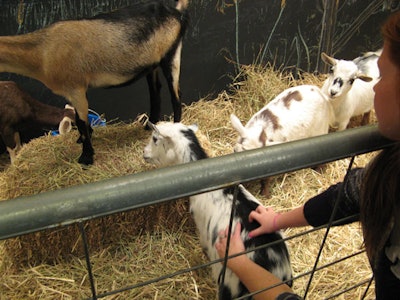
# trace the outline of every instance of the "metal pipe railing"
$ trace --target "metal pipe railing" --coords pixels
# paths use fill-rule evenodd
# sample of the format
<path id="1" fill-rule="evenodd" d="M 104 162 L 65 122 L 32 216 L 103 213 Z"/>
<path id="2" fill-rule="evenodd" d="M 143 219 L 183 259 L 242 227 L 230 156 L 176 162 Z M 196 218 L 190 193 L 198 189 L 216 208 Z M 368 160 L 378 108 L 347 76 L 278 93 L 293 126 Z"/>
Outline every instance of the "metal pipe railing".
<path id="1" fill-rule="evenodd" d="M 56 227 L 128 210 L 155 204 L 183 197 L 265 177 L 284 173 L 380 149 L 395 143 L 380 135 L 376 126 L 367 126 L 321 136 L 224 156 L 197 161 L 186 165 L 180 165 L 143 172 L 84 185 L 76 186 L 36 195 L 0 201 L 0 240 L 49 228 Z"/>

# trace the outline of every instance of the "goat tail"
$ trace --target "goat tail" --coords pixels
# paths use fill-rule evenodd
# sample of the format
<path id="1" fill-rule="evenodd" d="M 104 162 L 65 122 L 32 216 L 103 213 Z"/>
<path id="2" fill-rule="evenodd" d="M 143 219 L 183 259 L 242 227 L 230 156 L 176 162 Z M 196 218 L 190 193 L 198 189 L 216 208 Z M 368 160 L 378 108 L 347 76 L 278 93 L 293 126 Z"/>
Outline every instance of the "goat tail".
<path id="1" fill-rule="evenodd" d="M 180 11 L 182 11 L 186 10 L 189 4 L 189 0 L 176 0 L 176 9 Z"/>

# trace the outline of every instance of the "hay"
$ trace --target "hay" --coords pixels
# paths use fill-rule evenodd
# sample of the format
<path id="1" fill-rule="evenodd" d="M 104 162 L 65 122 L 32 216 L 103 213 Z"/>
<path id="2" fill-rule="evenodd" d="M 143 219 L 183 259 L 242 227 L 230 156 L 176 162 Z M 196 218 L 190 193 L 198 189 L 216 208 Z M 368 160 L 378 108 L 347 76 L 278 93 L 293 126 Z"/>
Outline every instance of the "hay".
<path id="1" fill-rule="evenodd" d="M 31 195 L 75 185 L 97 181 L 142 171 L 152 167 L 145 164 L 142 158 L 142 149 L 149 133 L 145 131 L 139 123 L 125 125 L 120 123 L 103 127 L 96 128 L 93 137 L 93 143 L 96 150 L 96 160 L 94 165 L 85 171 L 76 161 L 81 150 L 80 145 L 76 144 L 77 136 L 76 132 L 64 137 L 54 137 L 49 135 L 39 139 L 34 140 L 23 148 L 14 166 L 8 167 L 0 178 L 0 199 L 10 199 L 24 195 Z M 171 224 L 171 228 L 181 227 L 181 223 L 187 221 L 187 201 L 179 201 L 170 203 L 122 213 L 87 222 L 89 242 L 93 250 L 101 249 L 120 240 L 121 234 L 135 235 L 143 230 L 150 231 L 156 227 Z M 31 234 L 5 241 L 5 247 L 16 266 L 23 265 L 37 265 L 41 263 L 47 263 L 51 264 L 72 256 L 81 256 L 83 251 L 77 226 L 70 226 L 64 228 Z"/>
<path id="2" fill-rule="evenodd" d="M 189 215 L 187 198 L 177 201 L 93 220 L 86 223 L 97 292 L 103 292 L 142 282 L 164 274 L 200 264 L 207 261 L 200 247 L 194 225 Z M 24 146 L 14 166 L 4 168 L 0 175 L 0 199 L 11 199 L 19 196 L 36 194 L 69 186 L 87 183 L 144 171 L 153 168 L 143 162 L 142 151 L 149 135 L 137 121 L 131 124 L 116 123 L 94 129 L 93 142 L 96 152 L 94 165 L 85 171 L 76 161 L 82 148 L 76 143 L 77 133 L 73 132 L 63 137 L 44 136 Z M 3 259 L 0 265 L 1 276 L 0 299 L 78 299 L 91 297 L 78 227 L 73 226 L 31 234 L 2 242 L 0 254 Z M 201 99 L 183 109 L 183 122 L 187 124 L 197 123 L 204 137 L 204 144 L 211 156 L 218 156 L 230 153 L 237 136 L 230 126 L 229 115 L 233 112 L 244 122 L 281 91 L 289 86 L 308 83 L 321 85 L 321 78 L 308 74 L 296 81 L 290 76 L 279 73 L 268 67 L 246 66 L 235 80 L 230 90 L 223 92 L 214 99 Z M 276 176 L 271 181 L 271 197 L 267 199 L 260 195 L 258 182 L 245 184 L 265 205 L 273 206 L 280 210 L 287 210 L 303 204 L 306 200 L 335 182 L 342 180 L 349 161 L 348 159 L 329 163 L 321 173 L 308 169 Z M 216 285 L 212 282 L 208 269 L 203 269 L 119 294 L 106 299 L 216 299 Z M 308 299 L 321 299 L 371 276 L 371 272 L 365 255 L 360 255 L 315 273 Z M 359 251 L 363 242 L 358 224 L 332 229 L 322 256 L 322 263 L 328 263 L 349 253 Z M 324 233 L 319 231 L 288 241 L 295 275 L 309 271 L 312 267 Z M 307 284 L 308 275 L 294 281 L 294 289 L 302 294 Z M 357 299 L 363 291 L 363 287 L 355 289 L 338 299 Z M 355 164 L 362 167 L 374 154 L 358 156 Z M 303 228 L 286 230 L 287 236 L 307 230 Z M 373 287 L 367 296 L 373 298 Z"/>

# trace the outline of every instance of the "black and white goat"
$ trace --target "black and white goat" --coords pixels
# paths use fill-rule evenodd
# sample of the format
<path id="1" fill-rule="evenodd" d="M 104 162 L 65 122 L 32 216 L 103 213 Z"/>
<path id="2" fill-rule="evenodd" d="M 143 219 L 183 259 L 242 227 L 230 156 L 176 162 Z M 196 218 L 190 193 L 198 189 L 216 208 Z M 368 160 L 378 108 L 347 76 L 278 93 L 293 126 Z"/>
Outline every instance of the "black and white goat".
<path id="1" fill-rule="evenodd" d="M 364 115 L 360 125 L 365 125 L 369 123 L 370 113 L 373 106 L 374 92 L 373 88 L 380 76 L 377 61 L 380 55 L 381 51 L 368 52 L 361 56 L 351 60 L 336 59 L 327 55 L 326 53 L 322 53 L 321 57 L 324 62 L 331 66 L 328 76 L 321 89 L 331 102 L 335 115 L 335 123 L 332 125 L 340 130 L 346 129 L 352 117 Z"/>
<path id="2" fill-rule="evenodd" d="M 248 233 L 260 225 L 256 222 L 249 222 L 248 216 L 250 212 L 260 205 L 259 201 L 241 185 L 239 185 L 237 197 L 234 204 L 236 206 L 233 226 L 240 221 L 242 225 L 241 235 L 244 241 L 246 249 L 251 249 L 261 245 L 281 240 L 281 242 L 263 249 L 259 249 L 248 254 L 252 260 L 270 271 L 282 280 L 291 280 L 292 273 L 288 250 L 280 232 L 268 234 L 249 239 Z M 186 126 L 180 123 L 170 123 L 162 122 L 157 125 L 149 124 L 153 131 L 150 141 L 144 149 L 144 159 L 148 162 L 160 167 L 164 166 L 187 163 L 208 157 L 194 133 L 198 129 L 194 126 Z M 234 200 L 234 188 L 226 188 L 190 197 L 190 210 L 199 232 L 201 245 L 211 261 L 219 258 L 215 247 L 215 243 L 218 237 L 218 232 L 226 228 L 229 223 L 231 207 Z M 230 299 L 248 294 L 245 287 L 231 271 L 227 269 L 223 290 L 221 291 L 222 299 Z M 212 264 L 212 274 L 215 281 L 217 281 L 222 268 L 222 264 Z"/>
<path id="3" fill-rule="evenodd" d="M 116 86 L 133 82 L 139 77 L 146 76 L 149 87 L 151 105 L 150 120 L 156 123 L 160 118 L 160 82 L 157 71 L 161 68 L 166 78 L 171 96 L 175 123 L 181 120 L 181 106 L 179 94 L 179 83 L 182 41 L 188 22 L 187 12 L 188 0 L 176 0 L 176 7 L 170 6 L 160 1 L 142 3 L 88 19 L 64 21 L 57 22 L 45 28 L 23 35 L 0 37 L 0 72 L 11 72 L 34 78 L 42 82 L 56 94 L 63 96 L 75 107 L 77 113 L 76 124 L 80 133 L 83 150 L 78 162 L 88 165 L 93 163 L 94 150 L 91 141 L 92 130 L 88 122 L 88 104 L 85 92 L 91 87 Z"/>
<path id="4" fill-rule="evenodd" d="M 59 125 L 60 135 L 70 131 L 72 127 L 72 123 L 75 118 L 75 111 L 71 106 L 67 105 L 63 108 L 47 105 L 33 98 L 26 92 L 20 89 L 14 81 L 0 81 L 0 134 L 10 155 L 11 163 L 14 161 L 17 153 L 21 147 L 20 131 L 35 125 L 45 125 L 54 126 Z"/>

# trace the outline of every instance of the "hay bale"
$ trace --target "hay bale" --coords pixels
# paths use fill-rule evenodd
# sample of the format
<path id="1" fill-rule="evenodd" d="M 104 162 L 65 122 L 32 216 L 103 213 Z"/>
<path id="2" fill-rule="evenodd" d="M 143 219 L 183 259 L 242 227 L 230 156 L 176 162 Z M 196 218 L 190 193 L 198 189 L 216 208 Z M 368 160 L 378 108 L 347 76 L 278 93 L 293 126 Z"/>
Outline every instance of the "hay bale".
<path id="1" fill-rule="evenodd" d="M 104 127 L 94 128 L 93 143 L 96 150 L 96 160 L 94 165 L 88 169 L 84 169 L 75 161 L 80 152 L 80 145 L 76 144 L 77 136 L 76 132 L 63 136 L 54 137 L 49 135 L 36 139 L 24 146 L 14 165 L 4 170 L 0 180 L 0 199 L 12 199 L 20 196 L 31 195 L 75 185 L 88 183 L 142 171 L 152 167 L 145 164 L 142 158 L 142 152 L 143 146 L 149 134 L 138 123 L 128 124 L 119 123 Z M 134 236 L 143 231 L 151 231 L 160 226 L 170 226 L 171 229 L 188 228 L 184 225 L 188 219 L 188 211 L 187 200 L 179 201 L 121 213 L 87 222 L 89 245 L 94 252 L 119 241 L 121 235 Z M 23 265 L 37 265 L 41 263 L 52 263 L 75 256 L 82 257 L 83 251 L 78 227 L 74 225 L 58 229 L 48 230 L 7 240 L 5 244 L 5 250 L 16 266 Z"/>

